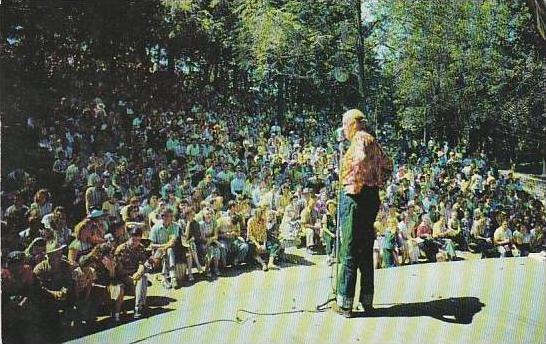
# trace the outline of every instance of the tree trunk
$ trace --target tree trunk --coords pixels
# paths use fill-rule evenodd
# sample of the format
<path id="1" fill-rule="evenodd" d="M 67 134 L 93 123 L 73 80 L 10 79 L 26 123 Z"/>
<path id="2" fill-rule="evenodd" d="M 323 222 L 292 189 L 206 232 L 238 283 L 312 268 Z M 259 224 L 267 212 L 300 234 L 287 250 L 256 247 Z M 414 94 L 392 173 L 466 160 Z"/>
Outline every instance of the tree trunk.
<path id="1" fill-rule="evenodd" d="M 358 79 L 359 101 L 362 112 L 365 110 L 365 92 L 364 88 L 365 86 L 365 58 L 364 43 L 362 19 L 362 0 L 357 0 L 356 3 L 357 8 L 355 12 L 356 14 L 357 36 L 357 46 L 358 72 Z"/>
<path id="2" fill-rule="evenodd" d="M 280 123 L 280 118 L 282 117 L 284 113 L 285 103 L 285 95 L 284 97 L 285 89 L 285 77 L 281 75 L 279 75 L 277 81 L 278 92 L 277 93 L 277 112 L 276 116 Z"/>

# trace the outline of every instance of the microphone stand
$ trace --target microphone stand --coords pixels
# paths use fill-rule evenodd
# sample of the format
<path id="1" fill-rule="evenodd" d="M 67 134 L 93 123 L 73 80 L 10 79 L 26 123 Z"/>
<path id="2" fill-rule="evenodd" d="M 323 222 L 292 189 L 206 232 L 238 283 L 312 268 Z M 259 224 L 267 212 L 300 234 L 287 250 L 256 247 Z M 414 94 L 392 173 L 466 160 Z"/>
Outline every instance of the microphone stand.
<path id="1" fill-rule="evenodd" d="M 331 267 L 331 272 L 330 277 L 332 280 L 330 293 L 328 294 L 328 298 L 325 302 L 321 304 L 316 306 L 316 310 L 323 311 L 327 308 L 326 305 L 333 301 L 335 302 L 337 297 L 337 282 L 339 274 L 339 260 L 340 262 L 339 254 L 341 234 L 340 221 L 340 203 L 343 186 L 341 182 L 342 171 L 343 147 L 344 139 L 338 139 L 339 142 L 338 147 L 338 152 L 339 156 L 338 161 L 338 173 L 337 196 L 336 219 L 335 241 L 334 248 L 334 264 L 332 269 Z"/>
<path id="2" fill-rule="evenodd" d="M 340 221 L 341 216 L 340 213 L 341 199 L 341 195 L 343 187 L 341 180 L 342 170 L 343 148 L 343 142 L 345 141 L 340 141 L 338 147 L 339 156 L 338 165 L 337 203 L 336 216 L 336 230 L 334 250 L 335 267 L 334 271 L 335 273 L 334 278 L 334 284 L 332 290 L 334 297 L 338 296 L 337 295 L 337 281 L 339 273 L 339 262 L 340 264 L 339 254 L 341 234 Z"/>

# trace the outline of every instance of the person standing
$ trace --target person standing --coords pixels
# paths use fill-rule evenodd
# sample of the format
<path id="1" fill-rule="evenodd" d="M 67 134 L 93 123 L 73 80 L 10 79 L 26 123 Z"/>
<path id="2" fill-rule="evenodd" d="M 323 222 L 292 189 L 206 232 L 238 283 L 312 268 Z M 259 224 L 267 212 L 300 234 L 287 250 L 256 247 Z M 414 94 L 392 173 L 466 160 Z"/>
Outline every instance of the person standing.
<path id="1" fill-rule="evenodd" d="M 352 109 L 343 114 L 343 131 L 346 139 L 350 141 L 349 147 L 342 159 L 341 174 L 341 182 L 343 186 L 340 197 L 340 261 L 341 265 L 337 283 L 337 292 L 336 301 L 332 307 L 335 312 L 346 317 L 351 317 L 357 277 L 357 269 L 361 272 L 360 300 L 365 312 L 373 311 L 374 279 L 373 256 L 373 247 L 375 236 L 373 225 L 380 207 L 379 188 L 383 186 L 392 173 L 392 160 L 386 156 L 379 144 L 373 136 L 365 130 L 364 116 L 362 112 L 356 109 Z"/>

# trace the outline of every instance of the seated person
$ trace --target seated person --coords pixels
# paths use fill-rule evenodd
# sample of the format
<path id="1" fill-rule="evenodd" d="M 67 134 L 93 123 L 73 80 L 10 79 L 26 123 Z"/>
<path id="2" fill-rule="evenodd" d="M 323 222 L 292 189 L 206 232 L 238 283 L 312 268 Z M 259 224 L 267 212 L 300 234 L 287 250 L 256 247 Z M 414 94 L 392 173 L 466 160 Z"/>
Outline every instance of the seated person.
<path id="1" fill-rule="evenodd" d="M 545 251 L 546 249 L 546 237 L 544 229 L 545 225 L 541 223 L 537 223 L 533 229 L 531 230 L 532 238 L 532 242 L 531 246 L 532 248 L 532 252 L 538 252 Z"/>
<path id="2" fill-rule="evenodd" d="M 84 219 L 75 226 L 74 233 L 75 238 L 70 244 L 68 248 L 68 259 L 71 264 L 75 267 L 77 266 L 80 258 L 90 252 L 99 240 L 97 240 L 96 235 L 93 229 L 93 223 L 88 219 Z"/>
<path id="3" fill-rule="evenodd" d="M 234 214 L 233 215 L 220 217 L 217 222 L 218 226 L 218 235 L 220 244 L 221 258 L 225 267 L 227 264 L 227 257 L 233 257 L 233 266 L 236 266 L 245 261 L 249 249 L 248 245 L 241 236 L 240 222 L 241 220 L 240 215 Z"/>
<path id="4" fill-rule="evenodd" d="M 151 271 L 151 265 L 148 261 L 148 256 L 143 245 L 141 244 L 142 236 L 142 228 L 139 226 L 129 227 L 129 237 L 128 241 L 118 246 L 115 251 L 114 255 L 114 259 L 120 270 L 120 274 L 124 285 L 124 289 L 126 294 L 134 293 L 135 297 L 135 308 L 133 317 L 136 319 L 141 318 L 145 309 L 148 284 L 147 272 Z"/>
<path id="5" fill-rule="evenodd" d="M 445 238 L 452 240 L 458 247 L 462 249 L 466 249 L 467 245 L 466 240 L 465 242 L 461 223 L 459 219 L 457 211 L 453 211 L 450 218 L 447 222 L 447 230 L 445 234 Z"/>
<path id="6" fill-rule="evenodd" d="M 471 227 L 470 236 L 469 251 L 477 253 L 481 253 L 483 258 L 487 257 L 487 252 L 493 248 L 492 238 L 487 235 L 486 229 L 487 221 L 480 211 L 476 211 L 474 215 L 474 220 Z"/>
<path id="7" fill-rule="evenodd" d="M 106 243 L 95 246 L 91 252 L 80 259 L 80 267 L 84 268 L 92 268 L 95 274 L 95 278 L 93 286 L 94 294 L 90 299 L 97 307 L 101 300 L 115 301 L 113 313 L 115 322 L 120 322 L 120 314 L 124 298 L 124 288 L 122 280 L 123 276 L 119 266 L 112 257 L 112 246 Z"/>
<path id="8" fill-rule="evenodd" d="M 508 220 L 503 220 L 500 226 L 495 230 L 493 239 L 493 243 L 501 257 L 512 257 L 512 233 L 508 226 Z"/>
<path id="9" fill-rule="evenodd" d="M 173 287 L 178 288 L 178 282 L 176 276 L 176 259 L 174 249 L 175 243 L 180 231 L 178 224 L 173 221 L 173 213 L 171 209 L 167 208 L 161 213 L 162 221 L 157 223 L 151 230 L 149 238 L 151 242 L 151 247 L 154 251 L 153 256 L 156 261 L 162 261 L 162 272 L 164 276 L 163 285 L 167 290 Z"/>
<path id="10" fill-rule="evenodd" d="M 396 214 L 391 214 L 386 220 L 386 224 L 384 232 L 384 237 L 382 243 L 382 268 L 396 267 L 399 264 L 397 251 L 398 249 L 398 244 L 397 240 L 398 236 L 398 225 L 396 217 Z"/>
<path id="11" fill-rule="evenodd" d="M 300 222 L 296 219 L 296 213 L 292 205 L 289 205 L 285 208 L 283 217 L 280 226 L 279 240 L 282 248 L 285 249 L 299 245 L 299 238 L 298 234 L 301 228 Z"/>
<path id="12" fill-rule="evenodd" d="M 61 206 L 57 206 L 52 213 L 45 216 L 41 221 L 44 225 L 46 229 L 50 229 L 53 231 L 53 235 L 56 241 L 60 245 L 69 245 L 72 239 L 72 233 L 70 229 L 67 224 L 67 217 L 65 208 Z"/>
<path id="13" fill-rule="evenodd" d="M 266 211 L 266 230 L 267 236 L 266 247 L 269 256 L 268 261 L 268 269 L 278 269 L 278 266 L 274 263 L 281 249 L 280 243 L 278 238 L 279 236 L 279 225 L 277 217 L 277 212 L 273 210 Z"/>
<path id="14" fill-rule="evenodd" d="M 337 217 L 336 218 L 337 205 L 336 201 L 332 200 L 328 200 L 326 203 L 326 212 L 323 216 L 322 220 L 321 237 L 324 244 L 327 257 L 326 262 L 329 265 L 331 265 L 335 258 L 335 246 L 336 227 Z"/>
<path id="15" fill-rule="evenodd" d="M 525 257 L 529 255 L 531 249 L 532 235 L 529 231 L 526 224 L 523 223 L 519 225 L 519 229 L 513 232 L 513 241 L 515 246 L 518 250 L 520 256 Z"/>
<path id="16" fill-rule="evenodd" d="M 274 235 L 273 233 L 274 227 L 271 227 L 270 233 L 268 233 L 268 227 L 272 225 L 268 220 L 269 216 L 265 214 L 267 210 L 263 207 L 257 207 L 254 215 L 248 220 L 247 231 L 247 239 L 250 244 L 251 254 L 254 259 L 261 265 L 263 270 L 266 271 L 270 268 L 277 268 L 274 264 L 274 260 L 278 253 L 279 247 L 278 240 L 271 240 L 268 245 L 268 239 L 274 239 Z M 263 261 L 262 255 L 269 255 L 268 265 Z"/>
<path id="17" fill-rule="evenodd" d="M 305 237 L 306 246 L 308 254 L 315 254 L 314 250 L 317 244 L 315 237 L 319 237 L 321 226 L 320 221 L 318 217 L 318 213 L 315 208 L 316 200 L 316 196 L 311 195 L 308 201 L 306 207 L 302 211 L 300 215 L 301 221 L 300 220 L 301 225 L 302 233 Z"/>
<path id="18" fill-rule="evenodd" d="M 433 224 L 433 237 L 439 245 L 441 247 L 444 249 L 448 260 L 452 260 L 456 258 L 456 254 L 455 245 L 453 241 L 450 237 L 454 232 L 446 226 L 444 216 L 440 215 L 438 221 Z"/>
<path id="19" fill-rule="evenodd" d="M 421 223 L 417 226 L 416 233 L 417 238 L 422 239 L 418 241 L 419 248 L 424 252 L 426 257 L 429 262 L 436 262 L 436 255 L 438 252 L 438 244 L 434 241 L 432 236 L 433 232 L 432 228 L 432 224 L 428 215 L 423 213 Z"/>
<path id="20" fill-rule="evenodd" d="M 2 260 L 6 265 L 2 269 L 1 285 L 2 293 L 2 337 L 5 342 L 17 342 L 22 343 L 39 342 L 43 340 L 41 334 L 45 329 L 45 324 L 37 320 L 40 316 L 37 308 L 35 299 L 38 295 L 34 291 L 35 287 L 32 268 L 27 264 L 24 252 L 20 251 L 12 251 Z"/>
<path id="21" fill-rule="evenodd" d="M 63 315 L 67 316 L 67 311 L 73 307 L 74 301 L 74 283 L 71 264 L 62 257 L 63 245 L 46 252 L 47 258 L 34 267 L 33 273 L 37 286 L 37 291 L 38 295 L 36 298 L 41 315 L 40 319 L 44 319 L 47 325 L 49 331 L 48 335 L 53 338 L 60 332 L 61 320 L 59 311 L 63 311 Z"/>
<path id="22" fill-rule="evenodd" d="M 122 243 L 128 240 L 129 237 L 126 228 L 131 225 L 138 225 L 135 223 L 128 223 L 126 224 L 122 221 L 114 221 L 109 227 L 109 233 L 104 236 L 110 246 L 111 245 L 114 251 L 116 247 Z"/>
<path id="23" fill-rule="evenodd" d="M 219 266 L 220 252 L 218 238 L 218 229 L 216 223 L 213 219 L 213 215 L 211 209 L 205 208 L 202 212 L 203 219 L 199 222 L 200 230 L 204 244 L 202 247 L 206 253 L 205 262 L 205 266 L 207 273 L 207 277 L 212 278 L 213 274 L 217 276 L 220 275 Z"/>
<path id="24" fill-rule="evenodd" d="M 185 243 L 188 247 L 188 257 L 187 261 L 188 267 L 188 281 L 193 281 L 194 279 L 192 271 L 192 267 L 194 262 L 199 273 L 203 273 L 204 269 L 202 268 L 201 261 L 204 261 L 205 257 L 205 240 L 201 233 L 199 223 L 195 219 L 195 212 L 192 206 L 186 208 L 184 212 L 185 223 L 186 223 L 184 238 Z"/>

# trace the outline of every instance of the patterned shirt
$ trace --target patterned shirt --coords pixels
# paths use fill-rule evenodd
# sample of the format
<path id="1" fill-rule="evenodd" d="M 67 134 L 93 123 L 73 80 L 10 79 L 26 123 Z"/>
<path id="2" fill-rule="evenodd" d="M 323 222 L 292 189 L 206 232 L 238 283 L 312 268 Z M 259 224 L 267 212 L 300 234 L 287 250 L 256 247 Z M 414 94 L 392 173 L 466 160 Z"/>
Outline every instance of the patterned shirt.
<path id="1" fill-rule="evenodd" d="M 387 157 L 374 137 L 363 131 L 358 131 L 353 138 L 349 147 L 343 158 L 341 179 L 342 177 L 342 183 L 345 187 L 346 192 L 350 194 L 359 194 L 364 186 L 382 186 L 391 175 L 393 167 L 391 159 Z"/>
<path id="2" fill-rule="evenodd" d="M 259 243 L 265 243 L 267 239 L 267 235 L 266 226 L 265 222 L 263 220 L 259 220 L 255 218 L 251 218 L 248 223 L 248 239 L 252 240 L 253 239 L 257 241 Z"/>
<path id="3" fill-rule="evenodd" d="M 131 247 L 130 242 L 125 242 L 117 247 L 114 256 L 117 264 L 119 264 L 124 272 L 130 275 L 135 273 L 137 271 L 140 264 L 144 264 L 147 260 L 148 256 L 143 245 L 139 244 L 139 245 L 135 247 Z"/>

